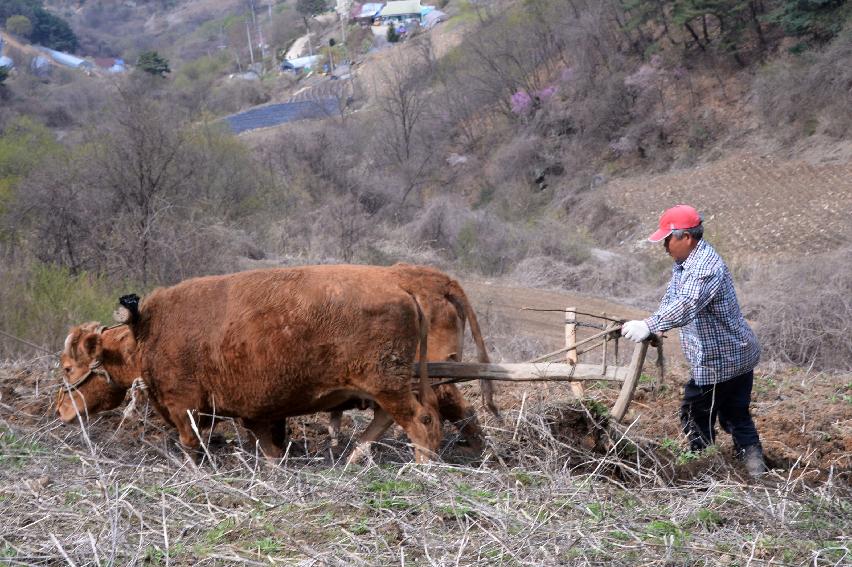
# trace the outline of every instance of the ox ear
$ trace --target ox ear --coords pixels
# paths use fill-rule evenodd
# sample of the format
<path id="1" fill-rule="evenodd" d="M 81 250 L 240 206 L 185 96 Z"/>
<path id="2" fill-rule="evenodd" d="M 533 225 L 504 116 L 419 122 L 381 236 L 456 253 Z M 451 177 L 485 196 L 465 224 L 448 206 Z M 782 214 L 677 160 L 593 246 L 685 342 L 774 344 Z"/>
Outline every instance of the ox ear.
<path id="1" fill-rule="evenodd" d="M 126 324 L 130 322 L 132 318 L 132 314 L 125 306 L 120 306 L 114 310 L 113 314 L 113 318 L 116 323 Z"/>
<path id="2" fill-rule="evenodd" d="M 80 345 L 80 349 L 89 357 L 94 360 L 100 360 L 101 357 L 102 345 L 100 333 L 90 333 L 81 338 Z"/>

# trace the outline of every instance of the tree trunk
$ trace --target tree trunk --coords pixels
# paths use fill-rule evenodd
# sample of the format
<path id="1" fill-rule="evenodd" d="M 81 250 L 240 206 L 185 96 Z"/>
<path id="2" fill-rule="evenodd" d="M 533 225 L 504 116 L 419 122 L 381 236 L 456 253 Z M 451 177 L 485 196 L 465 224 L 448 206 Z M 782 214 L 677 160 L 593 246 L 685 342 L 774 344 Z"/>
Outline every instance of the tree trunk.
<path id="1" fill-rule="evenodd" d="M 753 25 L 758 38 L 759 46 L 760 46 L 761 58 L 766 49 L 767 43 L 758 17 L 758 13 L 761 8 L 758 1 L 753 0 L 749 2 L 750 13 Z"/>
<path id="2" fill-rule="evenodd" d="M 702 51 L 707 51 L 699 36 L 692 27 L 688 21 L 683 24 L 688 31 Z"/>

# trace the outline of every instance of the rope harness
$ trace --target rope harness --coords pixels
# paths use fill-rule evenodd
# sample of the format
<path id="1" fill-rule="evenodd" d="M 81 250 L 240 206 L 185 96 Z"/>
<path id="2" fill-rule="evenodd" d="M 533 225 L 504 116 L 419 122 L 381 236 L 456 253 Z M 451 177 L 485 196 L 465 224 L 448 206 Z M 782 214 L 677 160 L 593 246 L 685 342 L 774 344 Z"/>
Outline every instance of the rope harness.
<path id="1" fill-rule="evenodd" d="M 131 399 L 127 406 L 122 413 L 122 419 L 118 427 L 120 427 L 127 418 L 135 412 L 136 412 L 139 400 L 138 392 L 147 390 L 147 386 L 141 377 L 141 376 L 134 379 L 130 389 L 131 395 Z"/>

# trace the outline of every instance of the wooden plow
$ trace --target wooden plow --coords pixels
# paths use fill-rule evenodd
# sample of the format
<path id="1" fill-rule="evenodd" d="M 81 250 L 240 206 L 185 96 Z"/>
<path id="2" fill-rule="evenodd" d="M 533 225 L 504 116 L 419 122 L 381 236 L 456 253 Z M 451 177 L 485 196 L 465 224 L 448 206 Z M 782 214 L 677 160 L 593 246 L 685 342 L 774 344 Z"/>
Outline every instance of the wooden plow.
<path id="1" fill-rule="evenodd" d="M 655 335 L 635 346 L 628 366 L 618 366 L 620 333 L 624 320 L 608 317 L 606 313 L 596 314 L 578 311 L 574 306 L 564 309 L 565 319 L 565 347 L 523 363 L 433 362 L 427 364 L 429 376 L 438 379 L 434 385 L 483 379 L 514 382 L 556 381 L 570 383 L 573 394 L 577 397 L 584 397 L 584 381 L 610 381 L 622 384 L 619 395 L 611 410 L 611 415 L 618 423 L 623 419 L 638 384 L 649 345 L 658 348 L 658 362 L 662 373 L 662 338 Z M 600 363 L 579 363 L 579 355 L 601 348 Z M 592 328 L 599 331 L 577 342 L 577 326 Z M 577 315 L 582 315 L 601 322 L 592 324 L 578 321 Z M 552 309 L 539 309 L 523 308 L 532 311 L 563 311 Z"/>

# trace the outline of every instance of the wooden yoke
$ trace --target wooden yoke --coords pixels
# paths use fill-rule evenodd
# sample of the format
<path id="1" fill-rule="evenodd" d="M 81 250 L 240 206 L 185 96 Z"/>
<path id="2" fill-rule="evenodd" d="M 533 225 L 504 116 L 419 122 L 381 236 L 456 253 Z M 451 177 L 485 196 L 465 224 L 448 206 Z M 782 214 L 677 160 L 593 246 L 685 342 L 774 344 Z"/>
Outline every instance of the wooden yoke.
<path id="1" fill-rule="evenodd" d="M 582 312 L 573 307 L 563 309 L 541 309 L 523 308 L 524 310 L 545 311 L 556 311 L 564 313 L 566 346 L 557 350 L 537 357 L 525 363 L 478 363 L 444 362 L 427 363 L 429 377 L 440 379 L 434 385 L 462 382 L 477 379 L 516 382 L 552 381 L 569 382 L 574 397 L 581 398 L 585 395 L 584 380 L 622 382 L 618 397 L 611 411 L 611 415 L 617 423 L 624 418 L 641 376 L 648 346 L 657 347 L 662 353 L 662 336 L 653 335 L 635 346 L 629 366 L 619 366 L 619 338 L 623 320 L 612 318 L 608 316 Z M 576 331 L 578 314 L 604 319 L 603 329 L 577 342 Z M 578 363 L 579 355 L 590 351 L 602 346 L 602 357 L 599 364 Z M 610 339 L 615 341 L 612 364 L 608 359 L 610 351 L 607 344 Z M 563 356 L 566 362 L 554 362 L 554 358 Z"/>

